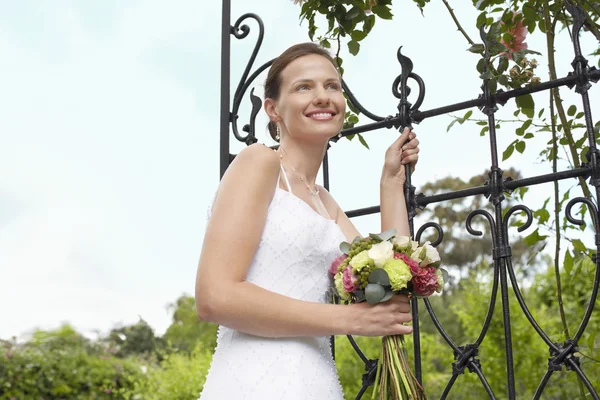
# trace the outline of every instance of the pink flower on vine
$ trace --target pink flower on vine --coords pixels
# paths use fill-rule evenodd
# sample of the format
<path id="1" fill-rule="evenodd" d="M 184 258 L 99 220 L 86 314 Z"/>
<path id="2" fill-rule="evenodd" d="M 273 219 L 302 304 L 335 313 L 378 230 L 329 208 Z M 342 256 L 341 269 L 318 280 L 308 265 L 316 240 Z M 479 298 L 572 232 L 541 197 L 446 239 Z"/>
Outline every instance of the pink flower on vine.
<path id="1" fill-rule="evenodd" d="M 502 38 L 500 42 L 505 46 L 508 51 L 500 54 L 505 55 L 512 60 L 512 53 L 514 53 L 528 48 L 528 44 L 524 42 L 527 34 L 527 27 L 523 25 L 523 20 L 521 19 L 510 28 L 506 32 L 510 34 L 511 38 L 508 42 Z M 519 13 L 513 12 L 513 22 L 518 14 Z M 503 24 L 505 22 L 500 22 Z"/>

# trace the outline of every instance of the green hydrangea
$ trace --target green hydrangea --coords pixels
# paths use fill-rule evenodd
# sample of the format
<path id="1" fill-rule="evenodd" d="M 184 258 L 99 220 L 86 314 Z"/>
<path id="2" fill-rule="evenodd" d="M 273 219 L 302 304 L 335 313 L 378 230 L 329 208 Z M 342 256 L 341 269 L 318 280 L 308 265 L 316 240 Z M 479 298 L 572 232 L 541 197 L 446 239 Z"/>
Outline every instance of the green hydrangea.
<path id="1" fill-rule="evenodd" d="M 368 255 L 368 250 L 363 250 L 352 258 L 350 262 L 350 266 L 351 264 L 353 268 L 353 273 L 356 275 L 364 268 L 371 265 L 373 261 Z"/>
<path id="2" fill-rule="evenodd" d="M 337 273 L 334 277 L 334 282 L 337 292 L 339 296 L 342 300 L 350 300 L 351 296 L 345 289 L 343 283 L 342 277 L 342 273 Z"/>
<path id="3" fill-rule="evenodd" d="M 397 259 L 390 259 L 385 262 L 382 268 L 386 271 L 389 277 L 390 283 L 393 290 L 396 291 L 407 288 L 408 282 L 412 279 L 412 275 L 409 267 L 403 260 Z"/>

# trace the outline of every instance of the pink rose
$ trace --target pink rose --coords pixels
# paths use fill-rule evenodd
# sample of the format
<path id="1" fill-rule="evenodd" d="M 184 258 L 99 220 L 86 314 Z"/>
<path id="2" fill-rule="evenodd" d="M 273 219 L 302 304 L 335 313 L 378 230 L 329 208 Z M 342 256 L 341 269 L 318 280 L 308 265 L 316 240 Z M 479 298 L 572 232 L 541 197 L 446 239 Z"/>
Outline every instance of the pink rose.
<path id="1" fill-rule="evenodd" d="M 423 275 L 425 274 L 419 266 L 419 264 L 417 261 L 413 260 L 405 254 L 399 253 L 395 253 L 394 256 L 395 259 L 399 259 L 405 262 L 410 268 L 411 272 L 413 276 L 418 275 Z"/>
<path id="2" fill-rule="evenodd" d="M 420 269 L 426 272 L 422 275 L 415 275 L 412 280 L 414 291 L 416 295 L 421 296 L 429 296 L 435 292 L 438 288 L 438 279 L 435 267 L 425 267 Z"/>
<path id="3" fill-rule="evenodd" d="M 527 34 L 527 27 L 523 26 L 523 21 L 522 19 L 506 31 L 512 36 L 512 40 L 505 42 L 503 37 L 500 42 L 505 46 L 508 51 L 500 54 L 505 55 L 510 59 L 512 59 L 511 53 L 517 52 L 528 48 L 528 45 L 524 42 Z M 518 14 L 517 13 L 513 13 L 513 21 Z M 503 24 L 505 23 L 501 22 Z"/>
<path id="4" fill-rule="evenodd" d="M 342 280 L 344 287 L 345 290 L 350 293 L 355 291 L 355 290 L 359 288 L 359 284 L 358 279 L 352 272 L 352 268 L 349 264 L 343 271 Z"/>
<path id="5" fill-rule="evenodd" d="M 329 273 L 332 275 L 334 275 L 339 272 L 338 271 L 339 266 L 344 262 L 347 257 L 347 255 L 343 254 L 339 256 L 332 262 L 332 263 L 329 269 Z"/>

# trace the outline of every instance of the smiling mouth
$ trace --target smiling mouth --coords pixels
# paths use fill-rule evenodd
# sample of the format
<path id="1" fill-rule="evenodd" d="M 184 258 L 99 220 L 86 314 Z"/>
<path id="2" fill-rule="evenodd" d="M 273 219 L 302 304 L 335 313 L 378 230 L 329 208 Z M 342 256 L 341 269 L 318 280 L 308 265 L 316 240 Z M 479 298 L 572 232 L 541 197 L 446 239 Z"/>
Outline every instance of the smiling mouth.
<path id="1" fill-rule="evenodd" d="M 316 113 L 312 113 L 306 116 L 309 118 L 316 120 L 331 120 L 336 114 L 332 112 L 320 112 Z"/>

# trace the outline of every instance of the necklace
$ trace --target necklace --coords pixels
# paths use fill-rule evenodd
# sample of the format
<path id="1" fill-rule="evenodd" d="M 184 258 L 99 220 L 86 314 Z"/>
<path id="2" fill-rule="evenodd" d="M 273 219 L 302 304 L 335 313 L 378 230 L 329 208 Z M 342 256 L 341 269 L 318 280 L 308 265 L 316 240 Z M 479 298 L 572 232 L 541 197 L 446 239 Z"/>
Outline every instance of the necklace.
<path id="1" fill-rule="evenodd" d="M 310 194 L 314 196 L 318 196 L 319 194 L 319 189 L 315 184 L 315 190 L 312 189 L 306 179 L 299 173 L 298 173 L 294 167 L 292 167 L 292 170 L 298 175 L 301 180 L 306 186 Z"/>
<path id="2" fill-rule="evenodd" d="M 291 168 L 305 185 L 307 189 L 312 196 L 318 196 L 319 194 L 319 190 L 318 186 L 315 185 L 315 189 L 312 189 L 305 177 L 300 174 L 294 167 L 291 167 Z M 280 152 L 279 156 L 281 164 L 283 165 L 283 154 L 281 153 Z M 282 152 L 284 151 L 282 147 L 280 145 L 280 149 Z"/>

